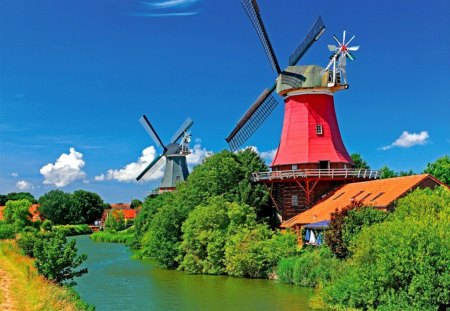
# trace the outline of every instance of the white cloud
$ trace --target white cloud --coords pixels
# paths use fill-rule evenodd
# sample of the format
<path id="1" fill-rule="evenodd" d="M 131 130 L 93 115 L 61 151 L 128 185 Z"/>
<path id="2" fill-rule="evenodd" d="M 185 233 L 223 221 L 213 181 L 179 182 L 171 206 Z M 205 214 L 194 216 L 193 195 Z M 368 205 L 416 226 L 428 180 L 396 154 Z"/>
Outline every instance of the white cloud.
<path id="1" fill-rule="evenodd" d="M 83 154 L 77 151 L 71 146 L 69 155 L 64 153 L 58 158 L 54 164 L 50 163 L 47 164 L 40 169 L 40 173 L 44 176 L 44 184 L 53 185 L 57 187 L 62 187 L 66 186 L 75 181 L 86 178 L 86 173 L 82 169 L 86 163 L 83 159 Z"/>
<path id="2" fill-rule="evenodd" d="M 202 163 L 205 158 L 213 154 L 212 153 L 212 152 L 207 150 L 206 148 L 202 148 L 200 143 L 196 143 L 193 148 L 194 149 L 190 149 L 191 153 L 187 155 L 186 160 L 188 165 L 191 169 L 195 166 Z M 196 139 L 195 142 L 201 141 Z"/>
<path id="3" fill-rule="evenodd" d="M 14 172 L 13 171 L 10 175 L 15 178 L 19 176 L 18 173 Z"/>
<path id="4" fill-rule="evenodd" d="M 277 149 L 276 149 L 265 151 L 260 152 L 256 146 L 248 146 L 239 150 L 244 150 L 248 148 L 249 148 L 256 152 L 266 163 L 270 164 L 275 156 L 277 151 Z"/>
<path id="5" fill-rule="evenodd" d="M 150 17 L 179 16 L 188 16 L 198 14 L 199 12 L 197 4 L 202 0 L 156 0 L 158 1 L 152 0 L 154 1 L 145 1 L 141 2 L 143 7 L 143 12 L 134 13 L 133 15 L 138 16 Z"/>
<path id="6" fill-rule="evenodd" d="M 423 145 L 427 143 L 428 141 L 429 135 L 427 131 L 422 131 L 419 133 L 410 133 L 407 131 L 403 131 L 399 138 L 395 140 L 391 145 L 385 146 L 380 149 L 385 150 L 386 150 L 390 149 L 394 147 L 408 148 L 417 145 Z"/>
<path id="7" fill-rule="evenodd" d="M 145 4 L 151 7 L 163 9 L 178 7 L 176 8 L 189 6 L 197 3 L 200 0 L 165 0 L 167 1 L 150 2 L 146 2 Z"/>
<path id="8" fill-rule="evenodd" d="M 151 146 L 144 149 L 140 158 L 135 162 L 130 163 L 120 169 L 110 169 L 105 173 L 94 177 L 95 181 L 115 180 L 121 182 L 131 182 L 136 181 L 136 177 L 156 158 L 156 152 L 155 147 Z M 159 178 L 163 176 L 163 167 L 162 167 L 150 177 L 150 180 L 154 180 Z"/>
<path id="9" fill-rule="evenodd" d="M 16 183 L 16 188 L 23 191 L 26 190 L 34 189 L 34 185 L 24 180 L 21 180 Z"/>

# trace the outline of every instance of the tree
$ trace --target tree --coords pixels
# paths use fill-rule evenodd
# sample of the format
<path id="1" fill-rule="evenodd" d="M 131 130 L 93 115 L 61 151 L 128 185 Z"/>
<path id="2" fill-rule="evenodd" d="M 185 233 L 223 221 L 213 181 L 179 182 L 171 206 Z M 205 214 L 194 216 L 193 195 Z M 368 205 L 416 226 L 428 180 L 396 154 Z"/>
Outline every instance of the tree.
<path id="1" fill-rule="evenodd" d="M 6 202 L 8 201 L 7 196 L 7 195 L 0 194 L 0 206 L 5 206 Z"/>
<path id="2" fill-rule="evenodd" d="M 29 211 L 30 205 L 31 207 L 31 202 L 25 199 L 14 201 L 10 200 L 6 202 L 6 206 L 4 212 L 4 217 L 7 223 L 13 224 L 17 228 L 15 229 L 19 231 L 26 227 L 32 225 L 31 218 L 31 214 Z"/>
<path id="3" fill-rule="evenodd" d="M 105 228 L 107 231 L 111 231 L 115 232 L 124 230 L 126 226 L 125 224 L 124 215 L 122 211 L 120 210 L 113 210 L 111 211 L 110 211 L 105 222 Z"/>
<path id="4" fill-rule="evenodd" d="M 59 231 L 50 231 L 52 232 L 41 233 L 39 239 L 36 239 L 34 246 L 33 253 L 35 257 L 35 265 L 39 273 L 47 278 L 60 284 L 66 284 L 70 286 L 77 285 L 72 279 L 87 273 L 87 268 L 76 270 L 87 257 L 87 254 L 77 255 L 76 240 L 72 240 L 67 243 L 67 240 L 63 233 Z"/>
<path id="5" fill-rule="evenodd" d="M 359 232 L 363 227 L 370 226 L 376 223 L 382 222 L 386 218 L 387 214 L 386 212 L 378 210 L 369 206 L 363 206 L 361 202 L 357 201 L 354 201 L 347 206 L 340 210 L 337 210 L 331 214 L 331 219 L 329 225 L 329 229 L 325 233 L 325 242 L 327 245 L 337 258 L 344 259 L 348 257 L 351 254 L 350 247 L 352 240 Z"/>
<path id="6" fill-rule="evenodd" d="M 352 155 L 351 153 L 351 157 L 354 163 L 355 167 L 355 169 L 370 169 L 370 167 L 366 161 L 362 158 L 361 154 L 357 153 L 353 153 Z"/>
<path id="7" fill-rule="evenodd" d="M 73 211 L 74 201 L 71 194 L 64 192 L 60 190 L 51 190 L 39 198 L 40 207 L 39 209 L 44 218 L 51 220 L 53 224 L 68 224 L 71 222 L 73 215 Z"/>
<path id="8" fill-rule="evenodd" d="M 447 155 L 437 159 L 435 162 L 429 163 L 428 163 L 426 169 L 425 167 L 424 173 L 430 174 L 437 178 L 439 180 L 447 185 L 450 185 L 450 156 Z"/>
<path id="9" fill-rule="evenodd" d="M 82 190 L 78 190 L 73 193 L 72 198 L 74 203 L 71 207 L 71 218 L 70 222 L 73 224 L 93 224 L 95 220 L 101 218 L 103 211 L 104 206 L 104 202 L 99 195 L 95 193 Z"/>
<path id="10" fill-rule="evenodd" d="M 131 206 L 129 206 L 133 209 L 138 208 L 140 205 L 141 207 L 143 203 L 139 200 L 137 199 L 133 199 L 131 203 Z"/>
<path id="11" fill-rule="evenodd" d="M 31 193 L 27 192 L 21 192 L 15 193 L 17 192 L 12 192 L 7 194 L 7 201 L 10 200 L 27 200 L 34 204 L 38 202 L 37 201 Z"/>
<path id="12" fill-rule="evenodd" d="M 450 304 L 450 225 L 450 191 L 445 187 L 439 187 L 434 190 L 426 189 L 417 189 L 405 197 L 399 200 L 395 211 L 389 215 L 386 221 L 363 228 L 356 237 L 352 247 L 353 255 L 349 261 L 343 264 L 341 274 L 334 282 L 327 285 L 323 290 L 321 294 L 328 306 L 334 309 L 343 309 L 354 308 L 366 310 L 446 310 Z"/>
<path id="13" fill-rule="evenodd" d="M 381 177 L 381 179 L 383 179 L 396 177 L 399 175 L 394 171 L 390 169 L 390 168 L 385 165 L 380 169 Z"/>

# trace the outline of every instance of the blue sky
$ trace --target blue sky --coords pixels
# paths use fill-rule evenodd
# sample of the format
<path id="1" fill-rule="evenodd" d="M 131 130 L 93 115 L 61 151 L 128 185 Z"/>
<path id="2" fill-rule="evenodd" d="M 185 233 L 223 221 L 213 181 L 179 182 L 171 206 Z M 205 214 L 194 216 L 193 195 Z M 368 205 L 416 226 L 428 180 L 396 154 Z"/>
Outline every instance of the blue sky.
<path id="1" fill-rule="evenodd" d="M 199 162 L 208 151 L 217 152 L 227 147 L 224 140 L 240 117 L 266 86 L 270 87 L 275 78 L 253 28 L 238 0 L 158 0 L 154 1 L 86 0 L 46 0 L 40 1 L 0 0 L 0 194 L 25 189 L 38 197 L 49 190 L 58 188 L 67 191 L 82 189 L 98 192 L 107 202 L 128 202 L 132 198 L 143 198 L 146 192 L 158 186 L 158 179 L 142 184 L 132 182 L 135 171 L 158 151 L 137 119 L 145 113 L 164 140 L 168 140 L 181 123 L 189 116 L 196 122 L 192 128 L 194 153 L 190 160 L 190 167 Z M 329 54 L 326 44 L 333 44 L 332 34 L 341 35 L 343 29 L 357 36 L 353 43 L 361 46 L 356 61 L 348 63 L 347 70 L 350 89 L 335 95 L 336 110 L 342 136 L 348 152 L 360 152 L 374 169 L 386 165 L 396 170 L 422 171 L 427 163 L 450 153 L 450 101 L 446 91 L 450 84 L 450 2 L 442 0 L 430 1 L 309 1 L 293 0 L 279 1 L 259 0 L 262 16 L 282 67 L 286 66 L 288 57 L 305 35 L 318 15 L 322 15 L 327 31 L 299 63 L 327 66 Z M 263 126 L 247 143 L 265 154 L 278 147 L 284 109 L 281 103 Z"/>

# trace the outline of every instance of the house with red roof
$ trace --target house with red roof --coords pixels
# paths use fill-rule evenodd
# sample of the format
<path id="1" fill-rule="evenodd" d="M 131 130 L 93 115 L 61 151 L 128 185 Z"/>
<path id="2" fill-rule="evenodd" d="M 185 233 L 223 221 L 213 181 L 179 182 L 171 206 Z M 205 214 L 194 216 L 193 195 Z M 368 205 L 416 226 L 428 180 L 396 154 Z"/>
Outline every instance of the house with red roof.
<path id="1" fill-rule="evenodd" d="M 391 211 L 395 209 L 395 202 L 417 188 L 434 188 L 445 184 L 428 174 L 416 175 L 373 180 L 361 182 L 356 182 L 342 185 L 330 192 L 309 209 L 285 221 L 281 224 L 281 228 L 286 229 L 293 229 L 300 236 L 301 229 L 307 225 L 311 225 L 316 223 L 323 224 L 331 219 L 331 214 L 337 210 L 340 210 L 347 206 L 351 203 L 356 201 L 361 203 L 366 206 L 372 206 L 380 210 Z"/>

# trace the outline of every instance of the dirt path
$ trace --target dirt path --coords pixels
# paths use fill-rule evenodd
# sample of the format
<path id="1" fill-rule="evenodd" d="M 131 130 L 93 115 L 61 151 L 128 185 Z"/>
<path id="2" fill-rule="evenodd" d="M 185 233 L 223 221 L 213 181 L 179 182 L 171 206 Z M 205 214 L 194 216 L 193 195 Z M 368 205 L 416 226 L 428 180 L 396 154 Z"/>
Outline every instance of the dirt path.
<path id="1" fill-rule="evenodd" d="M 2 298 L 0 302 L 0 310 L 5 311 L 17 310 L 13 307 L 13 300 L 11 292 L 11 277 L 7 272 L 0 268 L 0 296 Z M 0 267 L 1 267 L 1 261 L 0 263 Z"/>

